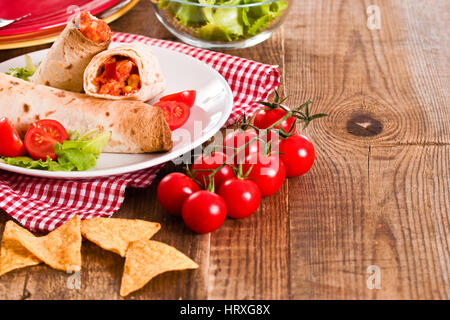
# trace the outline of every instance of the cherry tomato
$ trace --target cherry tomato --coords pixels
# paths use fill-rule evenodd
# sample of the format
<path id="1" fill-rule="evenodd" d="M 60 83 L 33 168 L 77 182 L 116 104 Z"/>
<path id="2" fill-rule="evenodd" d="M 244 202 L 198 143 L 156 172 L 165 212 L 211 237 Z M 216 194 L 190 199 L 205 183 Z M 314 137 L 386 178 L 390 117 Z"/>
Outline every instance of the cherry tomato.
<path id="1" fill-rule="evenodd" d="M 65 128 L 57 121 L 53 120 L 45 119 L 44 120 L 40 120 L 33 124 L 28 130 L 25 137 L 25 147 L 30 157 L 36 160 L 41 159 L 46 160 L 47 156 L 54 160 L 57 158 L 54 149 L 55 144 L 60 143 L 69 138 Z"/>
<path id="2" fill-rule="evenodd" d="M 173 215 L 181 216 L 182 205 L 187 198 L 192 194 L 200 190 L 200 187 L 190 178 L 186 175 L 181 173 L 176 172 L 167 175 L 162 179 L 157 188 L 157 198 L 161 206 L 169 213 Z"/>
<path id="3" fill-rule="evenodd" d="M 192 170 L 212 170 L 217 168 L 221 165 L 226 161 L 227 157 L 224 153 L 220 152 L 214 152 L 208 156 L 201 156 L 196 159 L 192 167 Z M 231 167 L 226 165 L 219 170 L 214 176 L 214 181 L 215 189 L 218 190 L 222 183 L 231 178 L 235 176 Z M 203 188 L 207 188 L 209 181 L 208 177 L 211 173 L 211 171 L 194 171 L 193 175 L 196 180 L 200 183 Z"/>
<path id="4" fill-rule="evenodd" d="M 178 102 L 172 101 L 160 101 L 153 105 L 159 107 L 162 109 L 164 117 L 168 124 L 170 129 L 172 131 L 184 125 L 187 121 L 190 115 L 190 108 L 186 104 Z"/>
<path id="5" fill-rule="evenodd" d="M 198 233 L 208 233 L 214 231 L 220 227 L 225 220 L 227 213 L 227 208 L 223 199 L 218 195 L 209 191 L 202 190 L 190 195 L 185 201 L 182 208 L 182 217 L 186 225 L 192 230 Z"/>
<path id="6" fill-rule="evenodd" d="M 262 108 L 257 112 L 253 121 L 254 126 L 261 129 L 266 129 L 278 121 L 286 115 L 286 111 L 280 108 L 270 109 Z M 294 133 L 296 129 L 295 123 L 296 119 L 295 117 L 290 117 L 285 120 L 279 125 L 274 128 L 278 129 L 282 128 L 285 132 L 289 132 L 292 126 L 294 125 Z M 268 140 L 272 139 L 271 138 L 271 133 L 268 134 Z"/>
<path id="7" fill-rule="evenodd" d="M 0 155 L 6 157 L 14 157 L 21 156 L 25 154 L 26 150 L 23 143 L 18 134 L 13 124 L 10 120 L 5 117 L 0 117 L 0 135 L 1 139 L 0 148 Z"/>
<path id="8" fill-rule="evenodd" d="M 275 194 L 281 187 L 285 179 L 286 173 L 286 169 L 284 163 L 280 159 L 278 154 L 273 154 L 268 156 L 254 154 L 248 156 L 243 166 L 243 173 L 246 174 L 251 169 L 248 179 L 254 180 L 260 189 L 262 197 L 266 197 Z"/>
<path id="9" fill-rule="evenodd" d="M 255 130 L 251 129 L 252 130 L 241 131 L 243 130 L 236 130 L 229 133 L 225 136 L 223 140 L 224 151 L 230 158 L 234 153 L 236 151 L 231 148 L 239 148 L 245 145 L 258 136 L 258 134 Z M 247 156 L 253 153 L 259 153 L 261 149 L 260 142 L 259 140 L 255 140 L 243 150 L 236 155 L 235 159 L 235 163 L 242 163 Z"/>
<path id="10" fill-rule="evenodd" d="M 172 101 L 184 103 L 190 108 L 195 104 L 196 95 L 196 91 L 194 90 L 187 90 L 180 92 L 176 93 L 164 96 L 165 97 L 160 98 L 160 101 Z"/>
<path id="11" fill-rule="evenodd" d="M 253 214 L 259 207 L 261 199 L 261 193 L 259 187 L 254 181 L 246 179 L 233 178 L 224 182 L 220 188 L 218 193 L 225 201 L 227 208 L 227 215 L 232 218 L 238 219 L 245 218 Z"/>
<path id="12" fill-rule="evenodd" d="M 315 152 L 314 147 L 310 140 L 306 136 L 296 134 L 280 142 L 279 149 L 281 159 L 286 167 L 286 177 L 294 177 L 302 175 L 309 171 L 312 166 L 314 162 L 315 156 Z"/>

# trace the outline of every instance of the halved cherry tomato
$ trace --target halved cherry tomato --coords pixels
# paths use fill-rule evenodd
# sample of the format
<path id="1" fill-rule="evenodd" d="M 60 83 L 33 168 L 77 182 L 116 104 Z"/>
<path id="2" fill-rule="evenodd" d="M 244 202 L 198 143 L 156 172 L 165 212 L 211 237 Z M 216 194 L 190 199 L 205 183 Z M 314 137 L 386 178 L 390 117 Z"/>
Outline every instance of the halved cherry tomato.
<path id="1" fill-rule="evenodd" d="M 168 124 L 170 129 L 172 131 L 184 125 L 187 121 L 190 115 L 190 108 L 184 103 L 172 101 L 160 101 L 153 105 L 162 109 L 164 117 Z"/>
<path id="2" fill-rule="evenodd" d="M 214 152 L 208 156 L 201 156 L 195 159 L 194 163 L 192 167 L 193 173 L 194 178 L 200 183 L 203 188 L 207 188 L 209 181 L 208 177 L 212 172 L 212 170 L 217 168 L 221 165 L 226 161 L 227 157 L 224 153 L 220 152 Z M 224 165 L 214 176 L 214 181 L 215 189 L 218 190 L 222 183 L 234 176 L 233 170 L 228 165 Z"/>
<path id="3" fill-rule="evenodd" d="M 187 90 L 185 91 L 184 91 L 168 95 L 161 98 L 160 97 L 160 101 L 174 101 L 184 103 L 190 108 L 195 104 L 196 95 L 196 91 L 194 90 Z"/>
<path id="4" fill-rule="evenodd" d="M 5 117 L 0 117 L 0 135 L 1 139 L 0 148 L 0 155 L 6 157 L 15 157 L 24 155 L 26 152 L 24 145 L 18 134 L 11 121 Z"/>
<path id="5" fill-rule="evenodd" d="M 55 144 L 60 143 L 69 138 L 65 128 L 57 121 L 48 119 L 43 120 L 40 120 L 33 124 L 28 130 L 25 137 L 25 147 L 30 157 L 36 160 L 40 159 L 45 160 L 47 156 L 54 160 L 57 158 L 54 149 Z"/>

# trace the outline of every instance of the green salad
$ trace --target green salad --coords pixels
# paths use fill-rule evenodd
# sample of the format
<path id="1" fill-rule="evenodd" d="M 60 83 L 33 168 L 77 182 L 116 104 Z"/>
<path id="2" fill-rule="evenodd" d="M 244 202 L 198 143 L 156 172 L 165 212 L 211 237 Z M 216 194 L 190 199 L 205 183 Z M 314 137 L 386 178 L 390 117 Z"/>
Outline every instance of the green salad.
<path id="1" fill-rule="evenodd" d="M 245 39 L 252 37 L 268 28 L 273 21 L 279 17 L 288 6 L 288 1 L 281 0 L 266 4 L 240 8 L 226 7 L 236 5 L 255 4 L 261 2 L 265 2 L 265 0 L 185 0 L 186 4 L 169 0 L 159 0 L 158 5 L 160 10 L 165 10 L 176 20 L 175 22 L 189 29 L 190 33 L 199 38 L 210 41 L 216 41 L 227 42 Z M 189 4 L 190 3 L 195 3 L 207 5 L 214 5 L 225 6 L 222 8 L 201 7 Z"/>
<path id="2" fill-rule="evenodd" d="M 45 161 L 41 159 L 35 160 L 27 156 L 11 157 L 4 157 L 0 160 L 7 164 L 13 165 L 26 168 L 53 171 L 82 171 L 87 170 L 95 166 L 98 157 L 103 149 L 107 144 L 111 136 L 111 131 L 105 131 L 98 133 L 97 129 L 80 137 L 78 133 L 75 132 L 70 135 L 70 140 L 68 140 L 55 144 L 54 149 L 58 159 L 52 160 L 48 155 Z"/>

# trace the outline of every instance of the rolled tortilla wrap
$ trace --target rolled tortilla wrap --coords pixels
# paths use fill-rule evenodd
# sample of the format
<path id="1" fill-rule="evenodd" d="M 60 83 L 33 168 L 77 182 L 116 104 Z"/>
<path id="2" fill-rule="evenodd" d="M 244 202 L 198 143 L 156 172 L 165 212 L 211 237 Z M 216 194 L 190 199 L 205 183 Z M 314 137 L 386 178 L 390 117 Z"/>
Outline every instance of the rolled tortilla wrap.
<path id="1" fill-rule="evenodd" d="M 143 44 L 136 43 L 122 46 L 104 51 L 98 54 L 91 60 L 84 73 L 84 89 L 87 95 L 109 99 L 119 100 L 128 99 L 146 101 L 150 100 L 154 98 L 165 90 L 165 83 L 156 57 L 150 47 Z M 105 71 L 105 66 L 113 60 L 117 67 L 117 73 L 114 71 L 114 77 L 108 77 Z M 131 64 L 129 70 L 130 74 L 121 72 L 119 64 L 125 61 Z M 130 82 L 133 73 L 138 75 L 139 83 L 134 85 Z M 125 92 L 124 88 L 128 86 L 130 91 Z"/>
<path id="2" fill-rule="evenodd" d="M 128 153 L 141 153 L 167 151 L 172 148 L 171 132 L 163 116 L 161 109 L 138 101 L 114 101 L 95 98 L 79 93 L 75 93 L 28 82 L 5 74 L 0 72 L 0 117 L 5 116 L 13 122 L 20 135 L 23 136 L 32 123 L 40 119 L 53 119 L 58 121 L 68 130 L 73 130 L 83 134 L 96 128 L 103 130 L 110 130 L 112 134 L 110 141 L 103 151 L 107 152 Z"/>
<path id="3" fill-rule="evenodd" d="M 80 31 L 80 19 L 81 15 L 88 15 L 94 26 L 104 22 L 92 16 L 88 13 L 81 13 L 70 21 L 54 43 L 34 74 L 31 78 L 32 83 L 42 84 L 61 89 L 76 92 L 82 92 L 83 88 L 83 73 L 90 60 L 98 53 L 107 49 L 110 43 L 111 39 L 109 27 L 107 27 L 108 36 L 106 41 L 95 41 L 86 36 Z"/>

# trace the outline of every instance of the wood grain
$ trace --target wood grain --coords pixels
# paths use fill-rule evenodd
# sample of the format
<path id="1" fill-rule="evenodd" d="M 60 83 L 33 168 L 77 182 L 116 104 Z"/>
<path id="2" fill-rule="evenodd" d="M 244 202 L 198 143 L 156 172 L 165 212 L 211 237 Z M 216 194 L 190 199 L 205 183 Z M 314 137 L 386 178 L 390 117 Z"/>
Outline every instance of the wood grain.
<path id="1" fill-rule="evenodd" d="M 414 163 L 419 171 L 435 164 L 441 165 L 434 173 L 441 175 L 449 170 L 448 156 L 437 152 L 434 157 L 414 158 L 423 145 L 432 145 L 444 149 L 449 143 L 448 82 L 448 33 L 438 31 L 442 26 L 442 16 L 448 16 L 448 3 L 438 1 L 433 9 L 422 1 L 359 1 L 308 1 L 296 3 L 294 11 L 298 19 L 289 20 L 284 28 L 296 31 L 286 33 L 286 87 L 289 94 L 301 101 L 312 98 L 315 111 L 329 113 L 329 117 L 312 125 L 307 131 L 315 143 L 317 150 L 315 168 L 305 177 L 289 180 L 289 207 L 291 223 L 291 280 L 294 298 L 305 299 L 449 298 L 448 263 L 448 187 L 439 189 L 433 197 L 429 195 L 413 200 L 410 195 L 430 186 L 431 181 L 424 179 L 417 181 L 407 167 L 391 168 L 388 160 L 384 161 L 379 155 L 392 150 L 409 155 L 409 163 Z M 369 4 L 379 5 L 381 14 L 381 29 L 372 31 L 367 28 L 365 10 Z M 380 290 L 369 290 L 366 285 L 367 269 L 371 264 L 381 267 L 382 285 Z M 403 176 L 404 184 L 418 184 L 416 188 L 396 188 L 381 177 L 389 177 L 394 174 Z M 384 192 L 406 200 L 389 206 L 377 201 L 377 192 Z M 439 216 L 439 229 L 421 222 L 431 214 Z M 403 221 L 393 223 L 389 217 L 403 215 Z M 425 257 L 434 259 L 429 265 L 417 262 Z M 419 232 L 414 236 L 408 233 L 412 223 Z M 416 215 L 416 221 L 408 223 L 407 215 Z M 419 234 L 427 237 L 425 242 L 415 239 Z M 435 208 L 423 209 L 427 203 Z M 376 167 L 376 175 L 371 171 L 372 165 Z"/>
<path id="2" fill-rule="evenodd" d="M 329 117 L 316 121 L 305 132 L 314 142 L 316 149 L 316 163 L 307 175 L 286 181 L 279 193 L 263 200 L 258 213 L 245 220 L 227 220 L 223 227 L 210 235 L 196 235 L 184 227 L 182 220 L 166 215 L 156 202 L 155 185 L 147 189 L 127 189 L 125 202 L 115 217 L 138 218 L 160 222 L 163 228 L 154 238 L 179 248 L 200 264 L 200 270 L 169 273 L 159 276 L 141 290 L 131 295 L 130 299 L 450 299 L 450 120 L 449 103 L 450 71 L 448 67 L 450 52 L 449 34 L 450 6 L 449 1 L 396 0 L 306 0 L 294 1 L 289 18 L 270 40 L 253 48 L 225 52 L 281 67 L 284 94 L 289 95 L 288 105 L 292 107 L 308 99 L 313 99 L 313 111 L 329 113 Z M 0 299 L 118 299 L 123 259 L 88 242 L 83 242 L 82 286 L 80 290 L 68 290 L 66 284 L 69 275 L 43 266 L 36 266 L 12 272 L 0 278 Z M 173 40 L 173 36 L 156 20 L 148 1 L 142 1 L 129 13 L 112 24 L 113 30 Z M 378 5 L 381 15 L 381 30 L 368 30 L 366 9 L 370 5 Z M 372 265 L 380 267 L 381 289 L 369 289 L 367 268 Z M 0 51 L 0 61 L 48 46 Z M 0 232 L 8 218 L 6 214 L 0 214 Z M 171 165 L 159 174 L 159 178 L 177 168 Z"/>
<path id="3" fill-rule="evenodd" d="M 445 146 L 414 146 L 376 147 L 370 149 L 370 208 L 373 224 L 365 232 L 371 233 L 372 243 L 368 243 L 364 251 L 365 256 L 382 269 L 382 290 L 374 290 L 374 298 L 389 299 L 450 299 L 450 284 L 448 276 L 450 272 L 450 244 L 449 240 L 450 222 L 450 204 L 448 200 L 450 192 L 450 145 Z"/>

